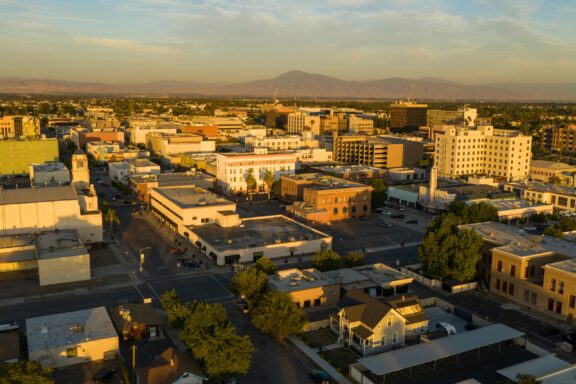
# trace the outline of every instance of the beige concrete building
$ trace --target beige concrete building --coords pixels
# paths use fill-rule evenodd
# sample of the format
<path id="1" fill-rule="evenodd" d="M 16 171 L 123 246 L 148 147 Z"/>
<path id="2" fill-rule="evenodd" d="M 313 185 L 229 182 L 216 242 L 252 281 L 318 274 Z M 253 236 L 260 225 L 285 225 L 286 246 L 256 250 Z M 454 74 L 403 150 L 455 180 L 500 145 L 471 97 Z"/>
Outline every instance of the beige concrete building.
<path id="1" fill-rule="evenodd" d="M 281 200 L 292 204 L 287 207 L 287 212 L 297 217 L 316 222 L 326 223 L 336 220 L 371 216 L 371 199 L 372 187 L 362 184 L 318 173 L 307 173 L 309 174 L 286 175 L 281 176 Z"/>
<path id="2" fill-rule="evenodd" d="M 149 203 L 150 197 L 150 189 L 159 187 L 193 186 L 207 190 L 215 187 L 215 179 L 213 176 L 192 170 L 182 173 L 149 174 L 143 175 L 134 175 L 129 177 L 129 184 L 133 191 L 136 198 L 140 201 Z"/>
<path id="3" fill-rule="evenodd" d="M 282 258 L 291 258 L 314 254 L 323 249 L 331 249 L 332 237 L 315 229 L 281 215 L 275 215 L 242 219 L 238 226 L 222 227 L 214 222 L 200 226 L 188 227 L 190 241 L 212 260 L 217 265 L 235 264 L 255 261 L 262 257 L 273 259 Z"/>
<path id="4" fill-rule="evenodd" d="M 214 152 L 216 148 L 216 142 L 211 140 L 204 140 L 203 136 L 194 134 L 186 134 L 182 133 L 174 134 L 156 132 L 152 132 L 147 135 L 147 145 L 149 150 L 153 153 L 159 156 L 167 156 L 178 153 L 193 152 L 197 153 L 206 152 Z"/>
<path id="5" fill-rule="evenodd" d="M 570 164 L 541 160 L 532 160 L 530 167 L 529 176 L 531 180 L 540 181 L 547 183 L 553 178 L 557 179 L 561 185 L 573 185 L 574 173 L 576 173 L 576 166 L 568 165 Z"/>
<path id="6" fill-rule="evenodd" d="M 427 126 L 432 127 L 444 125 L 456 125 L 475 126 L 475 122 L 477 117 L 477 109 L 465 106 L 459 107 L 456 111 L 442 110 L 427 110 Z"/>
<path id="7" fill-rule="evenodd" d="M 518 131 L 504 130 L 495 129 L 491 126 L 481 126 L 474 128 L 450 126 L 446 126 L 443 133 L 437 135 L 434 156 L 439 177 L 450 178 L 460 178 L 464 176 L 480 174 L 493 176 L 505 180 L 519 180 L 526 179 L 528 175 L 531 157 L 532 136 L 525 136 Z"/>
<path id="8" fill-rule="evenodd" d="M 64 164 L 59 162 L 52 162 L 54 163 L 32 164 L 30 166 L 30 181 L 32 186 L 41 186 L 70 184 L 71 181 L 70 172 Z"/>
<path id="9" fill-rule="evenodd" d="M 133 126 L 131 130 L 131 138 L 130 143 L 133 145 L 143 144 L 147 145 L 148 141 L 148 134 L 154 133 L 177 134 L 178 130 L 179 124 L 174 124 L 165 126 L 159 125 L 155 122 L 154 123 L 138 125 Z"/>
<path id="10" fill-rule="evenodd" d="M 356 134 L 372 135 L 374 130 L 374 122 L 372 117 L 370 116 L 359 114 L 350 114 L 348 118 L 348 128 L 349 132 Z"/>
<path id="11" fill-rule="evenodd" d="M 355 164 L 368 165 L 373 167 L 382 168 L 417 167 L 423 158 L 423 143 L 389 136 L 384 138 L 362 135 L 338 135 L 336 131 L 333 135 L 333 159 L 336 161 L 351 164 Z"/>
<path id="12" fill-rule="evenodd" d="M 21 138 L 25 137 L 30 138 L 38 137 L 40 134 L 40 122 L 38 117 L 28 116 L 14 116 L 8 115 L 0 118 L 0 139 L 8 139 Z"/>
<path id="13" fill-rule="evenodd" d="M 247 191 L 246 178 L 247 174 L 251 172 L 256 180 L 258 189 L 264 191 L 266 187 L 264 179 L 267 171 L 269 170 L 274 173 L 276 181 L 281 175 L 290 174 L 294 174 L 296 169 L 296 157 L 294 153 L 283 152 L 269 153 L 266 148 L 258 148 L 252 153 L 218 153 L 216 156 L 216 176 L 218 186 L 224 191 Z"/>
<path id="14" fill-rule="evenodd" d="M 545 148 L 556 151 L 563 151 L 572 153 L 576 152 L 576 125 L 573 124 L 565 126 L 561 126 L 547 127 L 543 129 L 540 134 L 540 144 Z"/>
<path id="15" fill-rule="evenodd" d="M 576 194 L 573 187 L 561 186 L 536 182 L 529 182 L 525 183 L 508 183 L 504 185 L 504 191 L 514 192 L 519 198 L 533 202 L 537 202 L 554 205 L 552 206 L 558 210 L 565 211 L 576 212 Z"/>
<path id="16" fill-rule="evenodd" d="M 273 275 L 268 277 L 268 285 L 271 289 L 289 293 L 292 299 L 298 307 L 307 310 L 314 310 L 335 307 L 340 298 L 340 285 L 327 275 L 313 268 L 301 270 L 299 269 L 290 269 L 278 271 Z"/>
<path id="17" fill-rule="evenodd" d="M 295 134 L 299 135 L 305 132 L 310 132 L 315 135 L 319 135 L 321 132 L 321 116 L 310 111 L 304 110 L 299 110 L 288 114 L 287 127 L 287 132 L 290 134 Z"/>
<path id="18" fill-rule="evenodd" d="M 41 231 L 76 229 L 83 244 L 102 242 L 102 218 L 97 203 L 97 198 L 94 189 L 76 190 L 72 185 L 39 188 L 4 189 L 0 194 L 0 235 L 13 235 L 26 234 Z"/>
<path id="19" fill-rule="evenodd" d="M 236 204 L 209 191 L 193 186 L 176 186 L 172 187 L 164 187 L 152 188 L 150 192 L 150 208 L 153 213 L 160 218 L 170 227 L 182 235 L 188 231 L 187 226 L 194 226 L 205 225 L 211 223 L 215 223 L 222 227 L 226 227 L 238 225 L 240 221 L 238 214 L 236 212 Z"/>
<path id="20" fill-rule="evenodd" d="M 288 135 L 284 136 L 266 136 L 262 137 L 250 136 L 244 139 L 246 150 L 252 151 L 256 148 L 263 147 L 267 148 L 271 150 L 291 150 L 300 148 L 306 146 L 303 142 L 304 141 L 302 137 L 297 135 Z M 315 147 L 318 147 L 318 141 L 314 139 Z"/>
<path id="21" fill-rule="evenodd" d="M 489 266 L 489 286 L 490 292 L 512 302 L 564 319 L 573 319 L 576 314 L 576 248 L 572 242 L 546 236 L 536 236 L 521 232 L 517 228 L 497 223 L 486 222 L 461 226 L 459 228 L 474 229 L 485 241 L 484 251 L 489 254 L 485 261 Z"/>
<path id="22" fill-rule="evenodd" d="M 43 367 L 59 368 L 77 364 L 115 358 L 119 350 L 119 341 L 114 327 L 105 307 L 99 307 L 90 309 L 26 319 L 26 327 L 29 359 L 38 363 Z"/>

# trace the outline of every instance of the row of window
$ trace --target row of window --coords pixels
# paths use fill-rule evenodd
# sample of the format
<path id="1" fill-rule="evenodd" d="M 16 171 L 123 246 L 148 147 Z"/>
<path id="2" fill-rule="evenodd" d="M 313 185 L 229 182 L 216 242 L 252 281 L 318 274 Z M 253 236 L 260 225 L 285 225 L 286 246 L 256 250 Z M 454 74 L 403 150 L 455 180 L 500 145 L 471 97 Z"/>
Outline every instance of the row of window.
<path id="1" fill-rule="evenodd" d="M 524 278 L 527 279 L 531 277 L 534 277 L 535 273 L 535 265 L 529 265 L 531 266 L 526 266 L 524 272 Z M 505 273 L 502 260 L 498 260 L 497 263 L 497 272 L 503 272 Z M 512 264 L 510 267 L 510 276 L 512 277 L 516 277 L 516 265 Z"/>
<path id="2" fill-rule="evenodd" d="M 496 290 L 500 291 L 506 294 L 513 296 L 514 294 L 514 288 L 515 288 L 514 284 L 510 283 L 506 281 L 501 281 L 500 279 L 496 279 L 495 286 Z"/>

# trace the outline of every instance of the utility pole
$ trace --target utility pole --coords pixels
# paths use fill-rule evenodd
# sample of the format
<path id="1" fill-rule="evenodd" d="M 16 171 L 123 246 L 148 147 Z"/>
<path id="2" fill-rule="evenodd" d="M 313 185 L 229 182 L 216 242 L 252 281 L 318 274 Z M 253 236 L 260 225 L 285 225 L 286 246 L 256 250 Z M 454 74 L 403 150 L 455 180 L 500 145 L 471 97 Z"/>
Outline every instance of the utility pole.
<path id="1" fill-rule="evenodd" d="M 144 251 L 147 250 L 152 249 L 149 247 L 150 246 L 139 249 L 139 268 L 140 278 L 144 277 L 143 276 L 143 267 L 145 259 Z"/>
<path id="2" fill-rule="evenodd" d="M 137 381 L 136 367 L 137 357 L 137 347 L 135 343 L 134 343 L 131 348 L 132 350 L 132 371 L 133 383 L 136 383 Z"/>

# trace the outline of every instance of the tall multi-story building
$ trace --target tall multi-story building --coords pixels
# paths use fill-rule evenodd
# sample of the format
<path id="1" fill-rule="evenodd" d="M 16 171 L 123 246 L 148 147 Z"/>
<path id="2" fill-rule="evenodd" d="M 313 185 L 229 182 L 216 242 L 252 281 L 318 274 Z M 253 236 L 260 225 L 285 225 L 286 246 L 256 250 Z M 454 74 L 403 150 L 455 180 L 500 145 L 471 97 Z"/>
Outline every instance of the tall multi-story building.
<path id="1" fill-rule="evenodd" d="M 372 135 L 374 130 L 374 122 L 372 117 L 367 115 L 357 114 L 351 114 L 348 118 L 348 130 L 352 133 L 361 134 Z"/>
<path id="2" fill-rule="evenodd" d="M 540 144 L 541 146 L 550 150 L 570 152 L 576 152 L 576 125 L 561 126 L 547 127 L 542 130 L 540 134 Z"/>
<path id="3" fill-rule="evenodd" d="M 177 153 L 194 152 L 214 152 L 216 148 L 216 142 L 211 140 L 205 140 L 202 136 L 194 134 L 179 134 L 152 132 L 147 135 L 147 145 L 150 151 L 159 156 L 166 156 Z"/>
<path id="4" fill-rule="evenodd" d="M 428 127 L 432 127 L 438 125 L 459 125 L 474 126 L 477 116 L 477 109 L 464 106 L 459 108 L 455 111 L 443 110 L 427 110 L 427 123 Z"/>
<path id="5" fill-rule="evenodd" d="M 306 131 L 308 131 L 316 135 L 319 135 L 321 131 L 321 116 L 313 112 L 306 110 L 299 110 L 289 114 L 287 122 L 287 132 L 290 134 L 301 134 Z"/>
<path id="6" fill-rule="evenodd" d="M 530 171 L 529 175 L 531 180 L 541 181 L 547 183 L 552 179 L 556 179 L 557 184 L 572 185 L 572 181 L 574 180 L 574 175 L 576 175 L 576 167 L 565 163 L 541 160 L 532 160 L 530 167 Z"/>
<path id="7" fill-rule="evenodd" d="M 407 140 L 401 138 L 387 137 L 386 138 L 362 135 L 339 135 L 335 132 L 333 136 L 333 157 L 334 161 L 352 164 L 368 165 L 373 167 L 382 168 L 416 167 L 422 159 L 423 153 L 423 146 L 422 142 Z"/>
<path id="8" fill-rule="evenodd" d="M 420 126 L 425 126 L 427 123 L 427 116 L 428 104 L 419 104 L 409 101 L 399 101 L 390 105 L 390 120 L 389 127 L 391 131 L 413 131 L 418 130 Z"/>
<path id="9" fill-rule="evenodd" d="M 274 173 L 276 181 L 282 174 L 294 174 L 296 167 L 296 154 L 284 152 L 268 153 L 267 148 L 256 148 L 254 153 L 218 153 L 216 157 L 216 169 L 217 185 L 224 191 L 247 191 L 246 175 L 252 173 L 260 190 L 266 190 L 265 179 L 265 175 L 268 170 Z"/>
<path id="10" fill-rule="evenodd" d="M 439 177 L 450 178 L 459 178 L 463 176 L 481 174 L 492 176 L 507 180 L 519 180 L 527 178 L 530 166 L 532 137 L 524 135 L 518 131 L 495 129 L 491 126 L 480 126 L 475 128 L 451 126 L 445 126 L 444 131 L 437 134 L 434 158 Z"/>
<path id="11" fill-rule="evenodd" d="M 30 138 L 38 137 L 40 134 L 40 123 L 38 117 L 26 116 L 3 116 L 0 120 L 0 139 L 8 139 L 25 137 Z"/>

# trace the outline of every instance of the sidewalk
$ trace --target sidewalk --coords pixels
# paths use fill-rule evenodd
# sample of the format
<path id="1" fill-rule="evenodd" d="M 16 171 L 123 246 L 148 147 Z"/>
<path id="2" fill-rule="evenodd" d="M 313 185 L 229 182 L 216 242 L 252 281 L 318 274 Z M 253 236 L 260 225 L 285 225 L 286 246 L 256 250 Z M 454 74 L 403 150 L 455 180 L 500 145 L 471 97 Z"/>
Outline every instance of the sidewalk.
<path id="1" fill-rule="evenodd" d="M 340 384 L 352 384 L 349 380 L 340 373 L 331 365 L 319 356 L 317 352 L 312 349 L 295 336 L 288 336 L 289 341 L 291 342 L 302 352 L 323 370 L 330 375 L 333 380 Z"/>

